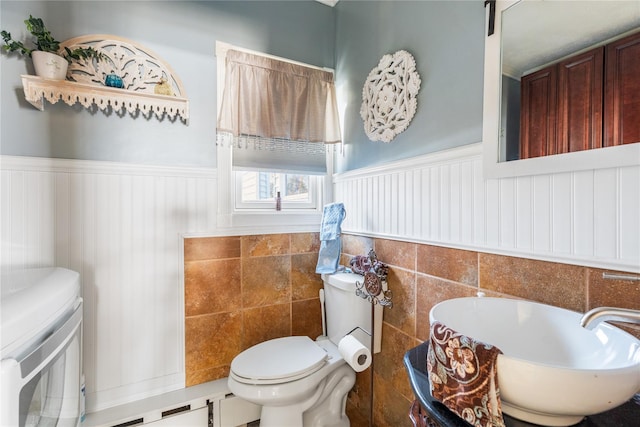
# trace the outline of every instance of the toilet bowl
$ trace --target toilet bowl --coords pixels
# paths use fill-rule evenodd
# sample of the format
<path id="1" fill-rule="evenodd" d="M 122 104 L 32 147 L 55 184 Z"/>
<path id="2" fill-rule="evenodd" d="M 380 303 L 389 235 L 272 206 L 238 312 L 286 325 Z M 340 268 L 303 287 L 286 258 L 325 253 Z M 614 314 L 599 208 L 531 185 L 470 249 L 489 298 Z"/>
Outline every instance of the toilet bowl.
<path id="1" fill-rule="evenodd" d="M 229 390 L 237 396 L 246 400 L 263 406 L 260 423 L 261 427 L 337 426 L 349 427 L 349 421 L 344 412 L 344 405 L 348 391 L 352 388 L 355 382 L 355 372 L 345 361 L 340 354 L 336 345 L 326 338 L 314 341 L 305 336 L 293 336 L 263 342 L 244 351 L 233 360 L 228 381 Z"/>
<path id="2" fill-rule="evenodd" d="M 242 352 L 232 360 L 228 382 L 229 390 L 238 397 L 262 406 L 260 427 L 348 427 L 350 423 L 345 411 L 347 394 L 355 383 L 355 370 L 345 361 L 338 348 L 339 340 L 356 328 L 368 331 L 372 330 L 371 312 L 373 308 L 367 300 L 356 295 L 356 285 L 362 283 L 364 277 L 351 273 L 339 273 L 331 275 L 323 275 L 327 323 L 327 336 L 320 337 L 315 341 L 305 336 L 296 336 L 273 339 L 256 345 Z M 374 350 L 379 351 L 379 332 L 382 322 L 382 311 L 375 310 L 375 337 Z M 361 342 L 367 347 L 371 347 L 370 343 Z"/>

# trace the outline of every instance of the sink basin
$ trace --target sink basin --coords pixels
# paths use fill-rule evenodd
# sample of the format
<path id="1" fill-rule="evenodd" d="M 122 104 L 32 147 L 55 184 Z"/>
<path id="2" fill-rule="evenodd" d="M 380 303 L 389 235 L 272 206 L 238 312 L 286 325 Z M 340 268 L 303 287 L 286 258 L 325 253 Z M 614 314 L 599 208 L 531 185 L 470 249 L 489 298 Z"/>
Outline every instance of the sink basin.
<path id="1" fill-rule="evenodd" d="M 607 411 L 626 402 L 640 391 L 640 341 L 628 333 L 603 322 L 591 331 L 579 326 L 583 314 L 560 308 L 527 301 L 503 298 L 473 297 L 447 300 L 435 305 L 430 312 L 430 323 L 437 321 L 461 333 L 500 348 L 503 353 L 496 361 L 503 413 L 528 422 L 549 426 L 569 426 L 577 423 L 585 416 Z"/>

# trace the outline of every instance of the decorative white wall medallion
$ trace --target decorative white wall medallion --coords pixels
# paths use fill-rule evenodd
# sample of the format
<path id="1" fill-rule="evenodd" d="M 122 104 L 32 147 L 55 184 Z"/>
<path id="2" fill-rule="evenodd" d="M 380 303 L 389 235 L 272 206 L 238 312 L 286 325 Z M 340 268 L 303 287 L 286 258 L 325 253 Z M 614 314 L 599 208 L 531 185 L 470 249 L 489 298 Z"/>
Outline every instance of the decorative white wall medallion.
<path id="1" fill-rule="evenodd" d="M 406 130 L 415 114 L 417 106 L 417 95 L 420 88 L 421 81 L 416 69 L 416 64 L 412 55 L 406 51 L 400 50 L 393 54 L 386 54 L 380 60 L 378 66 L 373 69 L 368 76 L 363 88 L 363 99 L 360 111 L 361 116 L 364 122 L 364 130 L 370 140 L 375 141 L 391 142 L 396 135 Z"/>

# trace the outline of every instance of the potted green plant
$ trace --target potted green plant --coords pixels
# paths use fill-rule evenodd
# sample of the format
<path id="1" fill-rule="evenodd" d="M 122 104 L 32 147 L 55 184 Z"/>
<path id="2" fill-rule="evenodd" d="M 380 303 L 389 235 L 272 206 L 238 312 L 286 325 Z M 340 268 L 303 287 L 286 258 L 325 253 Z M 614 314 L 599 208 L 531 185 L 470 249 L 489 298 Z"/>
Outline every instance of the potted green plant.
<path id="1" fill-rule="evenodd" d="M 99 61 L 107 58 L 106 55 L 90 47 L 86 48 L 77 48 L 72 50 L 67 47 L 60 53 L 60 42 L 56 40 L 44 24 L 42 18 L 36 18 L 30 15 L 28 19 L 24 21 L 27 29 L 34 38 L 33 42 L 36 46 L 32 49 L 26 46 L 20 41 L 14 40 L 9 32 L 2 30 L 0 34 L 5 43 L 3 49 L 8 52 L 16 52 L 31 57 L 33 61 L 36 74 L 41 77 L 51 79 L 62 80 L 66 78 L 68 64 L 73 60 L 84 60 L 95 59 Z"/>

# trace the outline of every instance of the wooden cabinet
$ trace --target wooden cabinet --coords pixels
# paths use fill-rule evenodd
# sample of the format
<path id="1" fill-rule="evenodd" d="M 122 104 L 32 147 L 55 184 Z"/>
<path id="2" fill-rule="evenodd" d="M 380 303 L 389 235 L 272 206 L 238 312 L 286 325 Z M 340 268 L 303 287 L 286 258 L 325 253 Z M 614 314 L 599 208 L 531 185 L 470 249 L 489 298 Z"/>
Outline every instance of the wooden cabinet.
<path id="1" fill-rule="evenodd" d="M 521 81 L 521 141 L 520 158 L 528 158 L 555 154 L 556 138 L 557 80 L 557 66 L 554 65 L 523 77 Z"/>
<path id="2" fill-rule="evenodd" d="M 578 151 L 602 147 L 603 60 L 605 48 L 601 47 L 573 57 L 558 63 L 558 97 L 557 134 L 556 147 L 554 154 Z"/>
<path id="3" fill-rule="evenodd" d="M 523 77 L 521 81 L 521 137 L 520 146 L 522 159 L 598 148 L 609 146 L 640 142 L 640 32 L 627 37 L 569 58 Z"/>
<path id="4" fill-rule="evenodd" d="M 606 46 L 605 97 L 605 105 L 604 146 L 612 146 L 640 142 L 640 32 L 614 42 Z"/>

